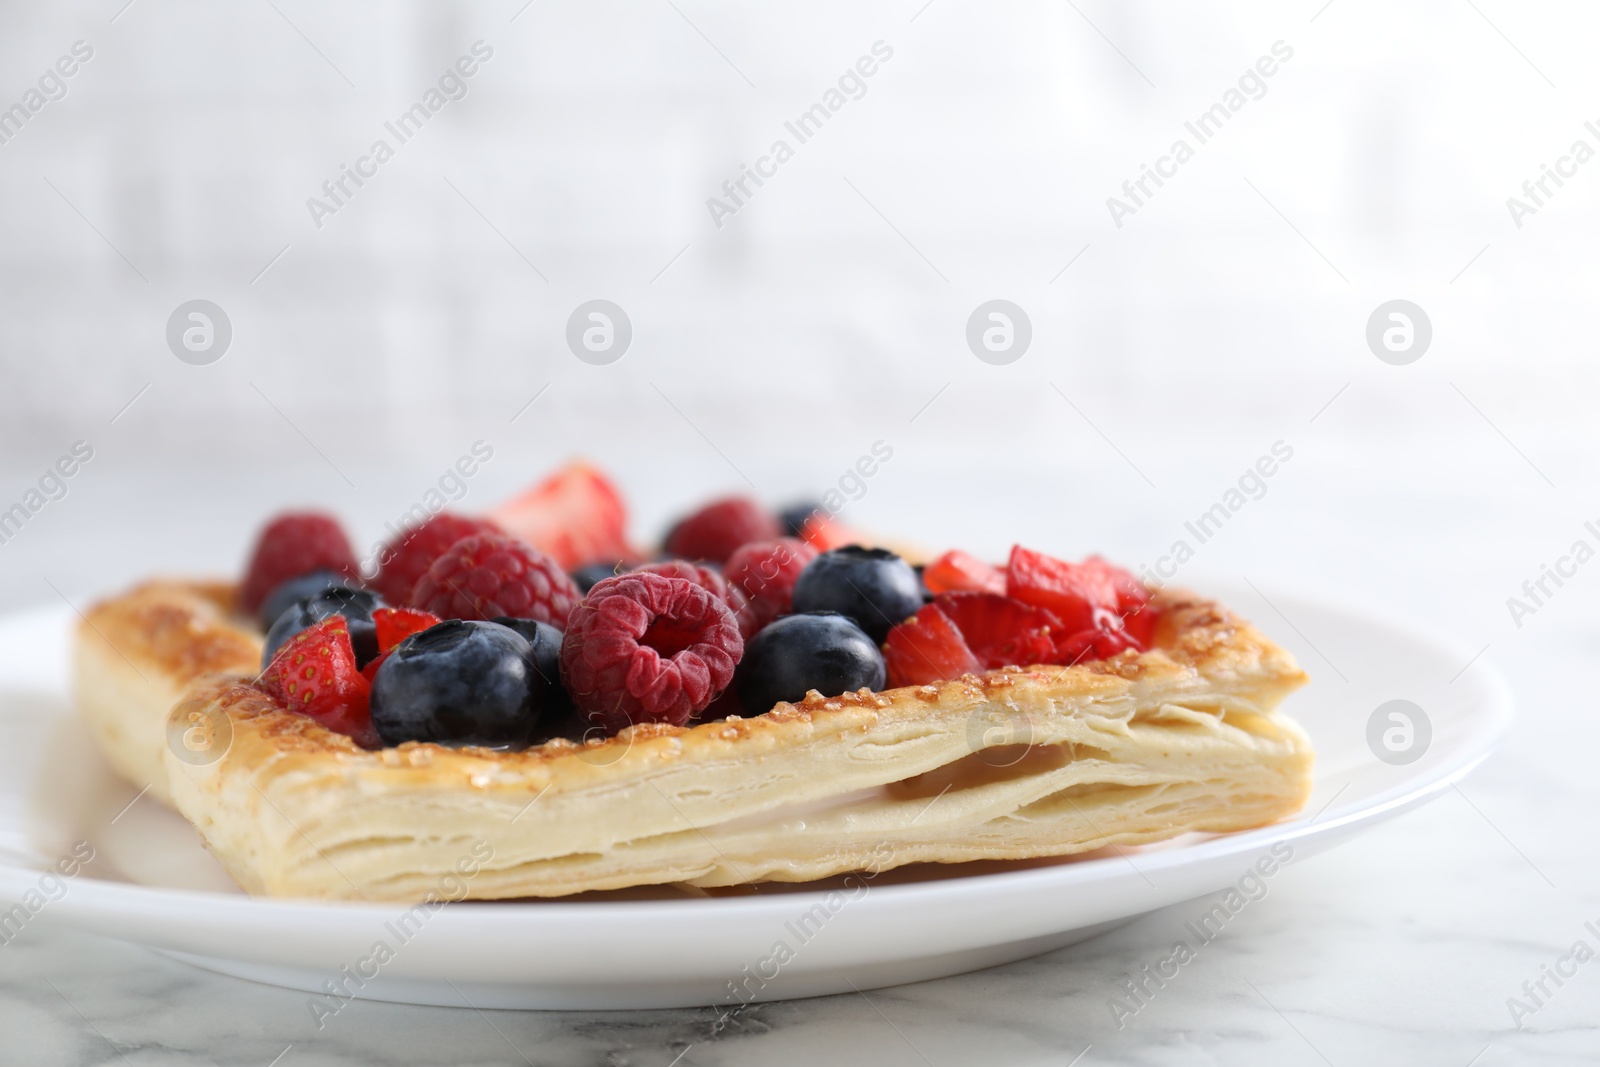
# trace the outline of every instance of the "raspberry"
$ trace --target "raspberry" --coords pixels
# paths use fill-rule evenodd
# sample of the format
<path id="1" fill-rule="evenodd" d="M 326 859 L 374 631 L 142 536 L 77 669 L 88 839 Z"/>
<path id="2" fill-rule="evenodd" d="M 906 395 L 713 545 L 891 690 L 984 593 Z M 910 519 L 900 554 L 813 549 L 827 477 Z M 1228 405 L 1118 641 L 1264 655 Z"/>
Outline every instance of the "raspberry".
<path id="1" fill-rule="evenodd" d="M 412 606 L 445 619 L 488 620 L 503 616 L 532 619 L 564 629 L 568 614 L 581 595 L 572 580 L 553 560 L 525 543 L 504 535 L 475 534 L 456 542 L 440 556 L 418 580 L 411 598 Z"/>
<path id="2" fill-rule="evenodd" d="M 724 573 L 728 582 L 747 596 L 756 631 L 780 616 L 791 612 L 793 587 L 801 572 L 819 554 L 816 549 L 799 539 L 787 537 L 769 541 L 753 542 L 742 546 L 729 557 Z"/>
<path id="3" fill-rule="evenodd" d="M 930 592 L 982 591 L 1002 594 L 1006 592 L 1005 575 L 995 568 L 968 553 L 958 550 L 951 550 L 926 566 L 923 572 L 924 583 Z"/>
<path id="4" fill-rule="evenodd" d="M 589 563 L 615 564 L 619 560 L 636 558 L 626 539 L 627 512 L 619 491 L 602 473 L 586 465 L 573 462 L 534 487 L 495 509 L 490 516 L 507 530 L 553 558 L 563 568 L 570 571 Z"/>
<path id="5" fill-rule="evenodd" d="M 599 582 L 570 615 L 561 650 L 562 677 L 575 704 L 590 721 L 614 733 L 631 724 L 658 722 L 682 726 L 707 707 L 730 683 L 745 646 L 733 614 L 722 600 L 690 580 L 645 573 L 629 573 Z"/>
<path id="6" fill-rule="evenodd" d="M 371 584 L 390 604 L 401 605 L 408 604 L 417 581 L 437 558 L 456 542 L 467 536 L 486 533 L 502 533 L 499 527 L 487 520 L 463 516 L 448 512 L 441 512 L 403 531 L 387 544 L 380 553 L 380 569 Z"/>
<path id="7" fill-rule="evenodd" d="M 747 638 L 760 628 L 755 625 L 755 617 L 750 608 L 749 599 L 742 590 L 732 586 L 721 573 L 709 567 L 697 565 L 683 560 L 664 560 L 635 567 L 632 573 L 649 573 L 671 578 L 682 578 L 700 586 L 725 603 L 734 614 L 740 626 L 741 635 Z"/>
<path id="8" fill-rule="evenodd" d="M 957 592 L 937 595 L 935 603 L 959 631 L 978 662 L 987 669 L 1058 662 L 1055 638 L 1063 632 L 1054 613 L 1003 595 L 983 592 Z"/>
<path id="9" fill-rule="evenodd" d="M 937 604 L 927 604 L 910 618 L 892 628 L 886 641 L 884 654 L 889 686 L 894 687 L 920 685 L 957 678 L 964 674 L 981 672 L 983 668 L 950 618 Z"/>
<path id="10" fill-rule="evenodd" d="M 725 562 L 737 548 L 749 542 L 777 538 L 783 533 L 777 516 L 749 498 L 736 497 L 720 500 L 708 505 L 679 522 L 667 535 L 665 548 L 668 555 L 690 560 L 707 560 L 720 564 Z"/>
<path id="11" fill-rule="evenodd" d="M 258 681 L 257 686 L 293 711 L 310 716 L 329 729 L 350 736 L 365 747 L 378 747 L 378 739 L 371 725 L 369 707 L 369 682 L 356 667 L 356 659 L 346 619 L 336 614 L 296 634 L 281 647 Z"/>
<path id="12" fill-rule="evenodd" d="M 321 512 L 291 512 L 279 515 L 263 528 L 254 549 L 238 594 L 240 606 L 247 614 L 255 615 L 264 599 L 282 582 L 319 570 L 329 570 L 353 581 L 358 569 L 358 563 L 349 541 L 337 519 Z"/>

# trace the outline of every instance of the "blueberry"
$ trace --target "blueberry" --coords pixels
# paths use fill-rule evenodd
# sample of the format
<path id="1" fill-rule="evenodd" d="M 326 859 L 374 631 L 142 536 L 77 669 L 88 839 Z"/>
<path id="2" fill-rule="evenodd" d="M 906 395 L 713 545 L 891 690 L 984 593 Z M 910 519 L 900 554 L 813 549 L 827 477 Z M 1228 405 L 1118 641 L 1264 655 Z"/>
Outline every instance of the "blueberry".
<path id="1" fill-rule="evenodd" d="M 586 594 L 599 581 L 615 576 L 617 566 L 608 563 L 598 562 L 583 565 L 572 572 L 571 576 L 582 592 Z"/>
<path id="2" fill-rule="evenodd" d="M 376 632 L 371 613 L 377 609 L 387 606 L 383 599 L 369 590 L 335 586 L 295 602 L 280 615 L 267 632 L 263 652 L 263 670 L 267 666 L 278 649 L 293 635 L 333 615 L 343 615 L 347 621 L 358 666 L 364 666 L 378 655 Z"/>
<path id="3" fill-rule="evenodd" d="M 932 603 L 936 596 L 928 588 L 925 581 L 925 565 L 921 564 L 913 565 L 913 570 L 917 576 L 923 604 Z"/>
<path id="4" fill-rule="evenodd" d="M 561 683 L 560 676 L 559 656 L 563 638 L 563 631 L 543 621 L 505 617 L 499 617 L 491 620 L 515 631 L 528 640 L 533 649 L 535 668 L 551 689 L 547 713 L 563 713 L 570 708 L 570 699 Z"/>
<path id="5" fill-rule="evenodd" d="M 518 631 L 494 622 L 449 620 L 407 637 L 393 649 L 376 672 L 369 697 L 372 725 L 386 746 L 415 741 L 495 747 L 524 747 L 529 741 L 548 702 L 551 688 L 537 668 L 534 646 Z"/>
<path id="6" fill-rule="evenodd" d="M 905 560 L 889 550 L 852 545 L 822 553 L 804 569 L 793 587 L 793 610 L 797 613 L 816 611 L 836 611 L 851 618 L 877 643 L 883 642 L 892 627 L 919 610 L 923 603 L 923 587 L 917 574 Z"/>
<path id="7" fill-rule="evenodd" d="M 779 517 L 787 536 L 796 537 L 801 536 L 806 522 L 815 514 L 819 512 L 826 514 L 824 507 L 819 503 L 813 501 L 798 503 L 779 511 Z"/>
<path id="8" fill-rule="evenodd" d="M 328 570 L 319 570 L 286 580 L 271 591 L 263 601 L 258 612 L 258 623 L 263 631 L 267 630 L 287 609 L 298 601 L 314 596 L 327 589 L 338 587 L 349 587 L 340 575 Z"/>
<path id="9" fill-rule="evenodd" d="M 750 715 L 765 713 L 780 701 L 799 702 L 812 688 L 829 697 L 864 688 L 882 690 L 886 679 L 885 662 L 877 644 L 850 619 L 833 611 L 784 616 L 765 627 L 747 643 L 733 682 L 740 702 Z"/>

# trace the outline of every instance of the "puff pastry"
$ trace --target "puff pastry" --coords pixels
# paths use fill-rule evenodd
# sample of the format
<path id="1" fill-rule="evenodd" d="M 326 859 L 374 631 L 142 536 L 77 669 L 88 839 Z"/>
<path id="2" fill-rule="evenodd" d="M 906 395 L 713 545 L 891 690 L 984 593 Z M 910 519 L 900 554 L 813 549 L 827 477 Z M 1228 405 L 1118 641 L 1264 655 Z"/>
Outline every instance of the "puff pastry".
<path id="1" fill-rule="evenodd" d="M 115 766 L 133 779 L 157 781 L 243 888 L 267 896 L 416 902 L 464 880 L 468 899 L 543 897 L 666 882 L 713 888 L 762 881 L 801 881 L 910 863 L 1061 856 L 1116 844 L 1140 844 L 1195 831 L 1230 832 L 1267 824 L 1300 810 L 1310 792 L 1313 760 L 1309 739 L 1277 705 L 1306 679 L 1289 654 L 1217 603 L 1170 589 L 1155 596 L 1161 619 L 1152 650 L 1074 666 L 1009 669 L 932 685 L 782 704 L 762 715 L 682 728 L 647 724 L 585 745 L 559 739 L 515 753 L 414 743 L 369 752 L 252 688 L 260 639 L 229 616 L 227 587 L 154 582 L 92 611 L 81 629 L 78 657 L 79 696 Z M 191 760 L 167 740 L 168 715 L 175 735 L 199 707 L 227 738 L 215 759 Z"/>

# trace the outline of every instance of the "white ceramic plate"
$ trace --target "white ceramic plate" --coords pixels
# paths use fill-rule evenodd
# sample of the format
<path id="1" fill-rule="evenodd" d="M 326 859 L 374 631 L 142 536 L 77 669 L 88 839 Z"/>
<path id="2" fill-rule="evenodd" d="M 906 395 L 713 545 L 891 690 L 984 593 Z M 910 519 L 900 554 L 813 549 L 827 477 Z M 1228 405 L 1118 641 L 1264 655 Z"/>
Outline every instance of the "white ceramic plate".
<path id="1" fill-rule="evenodd" d="M 744 895 L 709 898 L 657 890 L 549 902 L 453 904 L 402 923 L 402 908 L 251 899 L 233 887 L 184 820 L 116 778 L 102 763 L 71 707 L 65 679 L 71 612 L 47 609 L 0 619 L 0 900 L 0 940 L 33 922 L 59 923 L 147 946 L 215 971 L 322 994 L 333 984 L 359 997 L 453 1006 L 604 1009 L 706 1005 L 818 995 L 927 979 L 1006 962 L 1074 943 L 1145 912 L 1237 884 L 1265 856 L 1298 862 L 1442 792 L 1487 756 L 1511 719 L 1509 693 L 1492 669 L 1415 631 L 1380 618 L 1250 588 L 1224 592 L 1224 600 L 1293 651 L 1315 680 L 1287 705 L 1315 740 L 1318 756 L 1316 793 L 1302 818 L 1263 829 L 1059 861 L 904 869 L 845 886 L 764 887 Z M 1411 700 L 1432 724 L 1422 757 L 1402 766 L 1383 762 L 1368 745 L 1369 720 L 1380 703 Z M 94 847 L 95 859 L 70 879 L 49 873 L 83 841 Z"/>

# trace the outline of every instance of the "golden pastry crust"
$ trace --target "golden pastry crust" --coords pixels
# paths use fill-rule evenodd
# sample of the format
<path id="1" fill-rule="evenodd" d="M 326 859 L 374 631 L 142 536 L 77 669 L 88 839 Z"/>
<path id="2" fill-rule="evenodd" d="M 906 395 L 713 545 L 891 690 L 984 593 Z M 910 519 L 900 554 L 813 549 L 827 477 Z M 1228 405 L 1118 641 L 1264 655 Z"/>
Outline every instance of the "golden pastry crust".
<path id="1" fill-rule="evenodd" d="M 111 766 L 126 779 L 171 804 L 163 758 L 167 714 L 197 679 L 219 673 L 254 675 L 261 657 L 262 639 L 237 613 L 233 583 L 156 579 L 94 606 L 80 619 L 73 648 L 72 676 L 75 699 Z"/>

